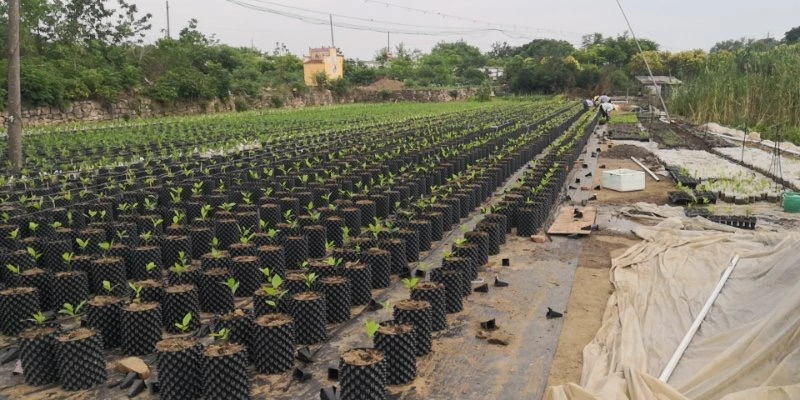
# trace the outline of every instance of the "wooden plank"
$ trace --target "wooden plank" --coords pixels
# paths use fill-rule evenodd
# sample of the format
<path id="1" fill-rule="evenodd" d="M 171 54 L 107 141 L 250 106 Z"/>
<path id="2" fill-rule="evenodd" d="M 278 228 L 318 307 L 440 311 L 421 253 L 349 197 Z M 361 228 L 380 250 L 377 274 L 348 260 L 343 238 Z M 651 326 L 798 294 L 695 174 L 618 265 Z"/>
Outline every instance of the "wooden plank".
<path id="1" fill-rule="evenodd" d="M 574 211 L 575 207 L 566 206 L 560 208 L 559 212 L 547 233 L 553 235 L 569 235 L 574 234 L 587 235 L 591 233 L 591 230 L 582 230 L 581 228 L 594 224 L 596 218 L 597 212 L 595 207 L 578 207 L 583 214 L 583 217 L 578 219 L 574 218 Z"/>

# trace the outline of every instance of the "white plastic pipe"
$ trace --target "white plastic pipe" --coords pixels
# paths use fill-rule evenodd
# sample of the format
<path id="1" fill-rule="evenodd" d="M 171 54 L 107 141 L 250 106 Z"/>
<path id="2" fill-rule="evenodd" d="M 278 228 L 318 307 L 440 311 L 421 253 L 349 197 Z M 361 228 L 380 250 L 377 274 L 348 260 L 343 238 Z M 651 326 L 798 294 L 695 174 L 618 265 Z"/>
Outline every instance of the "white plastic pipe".
<path id="1" fill-rule="evenodd" d="M 648 173 L 654 180 L 659 181 L 660 181 L 660 178 L 656 176 L 653 172 L 644 165 L 637 159 L 631 155 L 631 159 L 638 165 Z"/>
<path id="2" fill-rule="evenodd" d="M 706 302 L 671 358 L 658 379 L 663 382 L 667 382 L 684 353 L 716 299 L 733 271 L 739 260 L 739 255 L 735 255 Z"/>

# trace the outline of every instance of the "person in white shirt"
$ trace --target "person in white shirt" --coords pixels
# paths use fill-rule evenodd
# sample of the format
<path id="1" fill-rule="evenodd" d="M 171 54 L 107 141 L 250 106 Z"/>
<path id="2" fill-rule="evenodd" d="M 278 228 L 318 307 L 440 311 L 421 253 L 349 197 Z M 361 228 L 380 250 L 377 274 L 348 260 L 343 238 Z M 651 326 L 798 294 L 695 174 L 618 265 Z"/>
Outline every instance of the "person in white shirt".
<path id="1" fill-rule="evenodd" d="M 599 109 L 602 118 L 605 118 L 605 121 L 608 122 L 610 121 L 610 116 L 612 112 L 613 112 L 615 108 L 612 104 L 608 103 L 601 103 Z"/>
<path id="2" fill-rule="evenodd" d="M 610 103 L 610 97 L 606 95 L 602 95 L 599 97 L 599 101 L 601 104 L 606 103 Z"/>
<path id="3" fill-rule="evenodd" d="M 587 110 L 588 110 L 594 107 L 594 101 L 591 99 L 585 99 L 583 103 L 584 105 L 584 109 Z"/>

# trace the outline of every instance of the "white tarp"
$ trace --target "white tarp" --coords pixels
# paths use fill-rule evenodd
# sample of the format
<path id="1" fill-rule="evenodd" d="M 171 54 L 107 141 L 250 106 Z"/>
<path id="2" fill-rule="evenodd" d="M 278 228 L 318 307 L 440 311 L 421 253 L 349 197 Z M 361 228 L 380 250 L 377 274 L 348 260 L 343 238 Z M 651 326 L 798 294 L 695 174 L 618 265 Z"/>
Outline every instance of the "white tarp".
<path id="1" fill-rule="evenodd" d="M 612 261 L 610 277 L 615 289 L 607 304 L 602 324 L 593 341 L 585 347 L 581 383 L 548 388 L 546 398 L 557 400 L 692 399 L 702 400 L 800 399 L 800 246 L 800 234 L 709 230 L 715 228 L 672 215 L 661 215 L 668 218 L 657 226 L 639 228 L 636 232 L 643 240 Z M 734 255 L 740 254 L 740 260 L 667 384 L 657 379 Z M 652 208 L 653 213 L 671 214 L 669 209 Z M 645 208 L 637 204 L 639 213 Z"/>

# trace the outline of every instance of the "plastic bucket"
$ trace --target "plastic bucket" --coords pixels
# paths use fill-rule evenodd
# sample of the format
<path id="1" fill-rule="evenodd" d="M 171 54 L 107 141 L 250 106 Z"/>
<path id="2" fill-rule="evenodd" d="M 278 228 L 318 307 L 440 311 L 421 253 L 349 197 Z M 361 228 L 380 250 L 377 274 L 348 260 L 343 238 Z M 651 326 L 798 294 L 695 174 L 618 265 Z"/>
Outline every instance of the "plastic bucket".
<path id="1" fill-rule="evenodd" d="M 790 213 L 800 213 L 800 193 L 796 192 L 785 192 L 782 196 L 783 211 Z"/>

